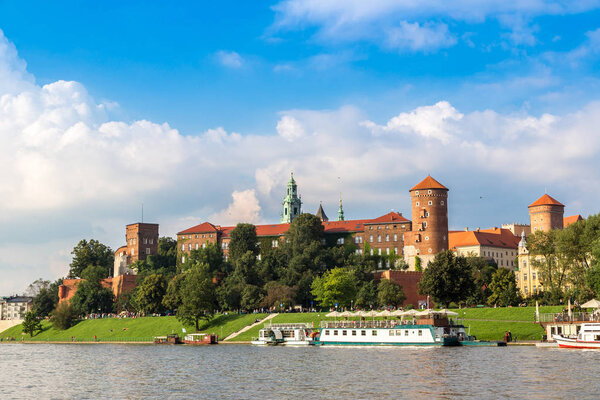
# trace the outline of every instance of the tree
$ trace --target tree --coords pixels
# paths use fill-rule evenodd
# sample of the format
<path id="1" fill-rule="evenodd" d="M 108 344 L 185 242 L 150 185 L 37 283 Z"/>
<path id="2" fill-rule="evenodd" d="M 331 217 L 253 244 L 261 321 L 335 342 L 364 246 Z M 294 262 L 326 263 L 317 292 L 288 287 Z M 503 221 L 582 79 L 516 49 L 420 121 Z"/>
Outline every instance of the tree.
<path id="1" fill-rule="evenodd" d="M 167 283 L 163 275 L 159 274 L 151 274 L 146 277 L 141 284 L 136 289 L 135 298 L 135 302 L 139 310 L 147 314 L 160 313 L 164 310 L 163 299 L 167 291 Z"/>
<path id="2" fill-rule="evenodd" d="M 250 252 L 255 258 L 259 253 L 259 249 L 257 245 L 257 239 L 256 228 L 254 225 L 246 223 L 238 223 L 236 227 L 231 231 L 230 240 L 228 247 L 229 251 L 229 257 L 234 266 L 240 258 Z"/>
<path id="3" fill-rule="evenodd" d="M 164 307 L 170 310 L 177 310 L 182 303 L 182 288 L 185 276 L 183 273 L 175 276 L 169 281 L 166 292 L 165 296 L 163 298 L 163 303 Z"/>
<path id="4" fill-rule="evenodd" d="M 96 240 L 92 239 L 90 241 L 82 240 L 77 244 L 71 253 L 74 256 L 70 265 L 69 277 L 81 277 L 82 272 L 90 265 L 102 267 L 103 269 L 103 278 L 111 277 L 114 264 L 114 253 L 111 248 L 103 244 Z"/>
<path id="5" fill-rule="evenodd" d="M 420 272 L 422 272 L 422 265 L 421 258 L 419 256 L 415 256 L 415 271 Z"/>
<path id="6" fill-rule="evenodd" d="M 68 329 L 74 325 L 77 320 L 78 314 L 77 310 L 66 301 L 59 304 L 52 314 L 51 320 L 54 328 L 58 330 L 64 330 Z"/>
<path id="7" fill-rule="evenodd" d="M 384 279 L 377 285 L 377 298 L 380 305 L 384 307 L 387 306 L 397 307 L 401 305 L 406 299 L 406 297 L 401 286 L 398 284 L 388 279 Z"/>
<path id="8" fill-rule="evenodd" d="M 312 293 L 317 301 L 324 307 L 331 307 L 337 304 L 339 307 L 349 307 L 356 296 L 357 289 L 354 275 L 352 271 L 346 268 L 335 268 L 326 272 L 320 277 L 314 278 L 312 285 Z"/>
<path id="9" fill-rule="evenodd" d="M 497 271 L 497 266 L 493 261 L 491 262 L 481 257 L 470 255 L 466 257 L 467 263 L 472 272 L 475 283 L 475 289 L 471 297 L 468 298 L 468 302 L 472 304 L 485 304 L 491 292 L 489 286 L 491 282 L 493 274 Z"/>
<path id="10" fill-rule="evenodd" d="M 51 314 L 58 304 L 58 288 L 62 283 L 63 279 L 59 279 L 56 281 L 51 283 L 46 287 L 42 287 L 34 298 L 33 301 L 33 310 L 38 317 L 45 317 Z"/>
<path id="11" fill-rule="evenodd" d="M 377 293 L 377 285 L 371 280 L 362 283 L 359 288 L 356 297 L 355 305 L 360 308 L 371 308 L 377 306 L 378 302 Z"/>
<path id="12" fill-rule="evenodd" d="M 438 253 L 433 260 L 428 265 L 419 284 L 419 293 L 431 296 L 434 301 L 448 307 L 451 302 L 460 302 L 466 300 L 472 293 L 474 289 L 474 278 L 465 258 L 460 256 L 457 258 L 451 250 Z"/>
<path id="13" fill-rule="evenodd" d="M 160 237 L 158 244 L 158 250 L 156 255 L 148 255 L 145 260 L 138 260 L 129 267 L 133 270 L 137 270 L 137 274 L 143 276 L 155 273 L 160 274 L 166 277 L 171 277 L 175 275 L 177 271 L 177 242 L 173 238 L 167 237 Z"/>
<path id="14" fill-rule="evenodd" d="M 221 247 L 216 243 L 208 243 L 206 247 L 191 251 L 185 262 L 180 265 L 180 270 L 185 271 L 193 267 L 198 264 L 203 264 L 207 266 L 210 272 L 214 277 L 219 272 L 224 272 L 224 268 L 223 253 Z"/>
<path id="15" fill-rule="evenodd" d="M 502 306 L 517 305 L 522 300 L 516 285 L 515 276 L 514 272 L 505 268 L 498 268 L 496 272 L 493 274 L 490 285 L 491 293 L 487 301 L 489 305 L 493 305 L 497 304 Z"/>
<path id="16" fill-rule="evenodd" d="M 41 278 L 38 278 L 28 286 L 27 290 L 25 292 L 26 295 L 32 297 L 36 297 L 42 289 L 46 289 L 50 287 L 50 282 L 49 280 L 45 280 Z"/>
<path id="17" fill-rule="evenodd" d="M 306 213 L 299 216 L 294 219 L 285 235 L 285 246 L 284 246 L 291 256 L 297 255 L 303 253 L 306 248 L 315 242 L 316 242 L 320 245 L 324 235 L 324 230 L 323 225 L 320 219 L 314 215 Z"/>
<path id="18" fill-rule="evenodd" d="M 197 332 L 199 329 L 199 319 L 210 320 L 214 314 L 216 303 L 215 289 L 207 265 L 196 265 L 186 272 L 181 288 L 181 298 L 182 302 L 177 311 L 177 318 L 181 321 L 188 324 L 194 323 Z"/>
<path id="19" fill-rule="evenodd" d="M 545 291 L 551 295 L 553 302 L 557 302 L 562 296 L 562 289 L 568 272 L 569 266 L 568 258 L 557 251 L 558 236 L 559 230 L 551 230 L 549 231 L 537 231 L 528 237 L 528 248 L 530 255 L 530 262 L 539 272 L 539 278 L 544 287 Z"/>
<path id="20" fill-rule="evenodd" d="M 250 311 L 258 308 L 262 301 L 263 297 L 263 292 L 260 287 L 250 284 L 246 284 L 243 289 L 241 293 L 241 305 L 242 309 Z"/>
<path id="21" fill-rule="evenodd" d="M 95 266 L 91 265 L 80 273 L 86 279 L 79 282 L 77 286 L 77 290 L 71 300 L 71 304 L 78 312 L 83 314 L 113 312 L 114 297 L 111 289 L 102 286 L 101 281 L 103 268 L 99 266 Z"/>
<path id="22" fill-rule="evenodd" d="M 261 303 L 261 306 L 268 308 L 274 307 L 278 309 L 284 309 L 290 307 L 294 304 L 294 300 L 296 296 L 296 288 L 287 286 L 275 281 L 271 281 L 266 284 L 264 288 L 266 292 L 266 295 Z"/>
<path id="23" fill-rule="evenodd" d="M 42 332 L 42 325 L 35 313 L 32 311 L 30 311 L 25 314 L 23 323 L 22 324 L 22 331 L 27 334 L 29 334 L 31 338 L 38 332 Z"/>

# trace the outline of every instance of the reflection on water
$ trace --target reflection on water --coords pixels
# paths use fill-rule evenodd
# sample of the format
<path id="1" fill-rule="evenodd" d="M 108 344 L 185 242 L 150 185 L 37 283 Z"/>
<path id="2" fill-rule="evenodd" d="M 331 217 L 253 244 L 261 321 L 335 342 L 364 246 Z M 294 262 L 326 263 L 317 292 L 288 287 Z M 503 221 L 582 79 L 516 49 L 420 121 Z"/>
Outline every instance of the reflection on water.
<path id="1" fill-rule="evenodd" d="M 526 347 L 490 348 L 327 347 L 320 348 L 253 347 L 245 345 L 223 345 L 204 347 L 135 345 L 94 345 L 2 344 L 0 348 L 0 398 L 61 398 L 93 399 L 106 398 L 221 398 L 250 399 L 293 398 L 357 398 L 366 399 L 389 398 L 425 398 L 429 399 L 480 398 L 598 398 L 598 383 L 600 352 Z"/>

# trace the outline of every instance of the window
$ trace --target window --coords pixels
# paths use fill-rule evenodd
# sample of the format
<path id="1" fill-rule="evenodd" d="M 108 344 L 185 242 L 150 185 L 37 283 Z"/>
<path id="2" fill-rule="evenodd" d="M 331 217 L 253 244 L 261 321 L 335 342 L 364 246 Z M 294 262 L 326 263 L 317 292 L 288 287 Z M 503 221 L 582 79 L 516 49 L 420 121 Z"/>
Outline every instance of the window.
<path id="1" fill-rule="evenodd" d="M 425 236 L 425 240 L 428 241 L 429 239 L 429 237 L 427 236 Z"/>
<path id="2" fill-rule="evenodd" d="M 222 249 L 228 249 L 228 242 L 222 242 Z"/>
<path id="3" fill-rule="evenodd" d="M 442 200 L 440 203 L 440 205 L 444 206 L 442 205 L 444 205 L 444 201 Z"/>
<path id="4" fill-rule="evenodd" d="M 422 330 L 418 330 L 418 336 L 422 336 Z"/>
<path id="5" fill-rule="evenodd" d="M 357 332 L 356 330 L 352 330 L 352 336 L 356 336 L 357 335 L 356 331 Z"/>
<path id="6" fill-rule="evenodd" d="M 370 235 L 369 238 L 369 242 L 373 242 L 373 235 Z"/>
<path id="7" fill-rule="evenodd" d="M 377 330 L 373 330 L 372 332 L 372 336 L 377 336 Z"/>
<path id="8" fill-rule="evenodd" d="M 202 246 L 203 249 L 206 248 L 206 243 L 203 243 Z"/>
<path id="9" fill-rule="evenodd" d="M 195 250 L 198 250 L 199 249 L 199 245 L 197 242 L 195 245 Z"/>
<path id="10" fill-rule="evenodd" d="M 345 330 L 343 330 L 342 333 L 343 336 L 347 336 L 347 331 Z"/>
<path id="11" fill-rule="evenodd" d="M 182 244 L 181 250 L 184 251 L 185 251 L 185 244 Z"/>
<path id="12" fill-rule="evenodd" d="M 430 247 L 428 250 L 428 253 L 432 253 L 432 249 Z"/>
<path id="13" fill-rule="evenodd" d="M 199 237 L 199 235 L 195 235 L 195 238 L 198 239 Z"/>
<path id="14" fill-rule="evenodd" d="M 210 234 L 209 237 L 212 238 L 213 236 L 213 234 Z"/>
<path id="15" fill-rule="evenodd" d="M 149 240 L 149 244 L 153 244 L 153 238 L 150 238 Z"/>
<path id="16" fill-rule="evenodd" d="M 393 239 L 393 241 L 397 241 L 398 239 L 398 235 L 396 234 L 394 234 Z"/>
<path id="17" fill-rule="evenodd" d="M 394 330 L 390 330 L 388 331 L 389 335 L 390 336 L 394 336 L 395 331 Z"/>
<path id="18" fill-rule="evenodd" d="M 182 256 L 181 262 L 184 263 L 185 263 L 185 256 Z"/>
<path id="19" fill-rule="evenodd" d="M 330 335 L 330 331 L 329 330 L 325 330 L 325 335 Z"/>
<path id="20" fill-rule="evenodd" d="M 204 234 L 203 233 L 202 238 L 206 238 L 206 235 Z"/>
<path id="21" fill-rule="evenodd" d="M 428 190 L 428 194 L 432 194 L 432 190 Z"/>
<path id="22" fill-rule="evenodd" d="M 359 241 L 360 236 L 355 236 L 354 241 L 356 245 L 357 243 L 358 245 Z"/>
<path id="23" fill-rule="evenodd" d="M 342 237 L 343 238 L 338 238 L 337 240 L 337 244 L 340 245 L 344 244 L 344 238 Z"/>
<path id="24" fill-rule="evenodd" d="M 378 255 L 382 255 L 382 250 L 380 247 L 378 250 Z"/>
<path id="25" fill-rule="evenodd" d="M 432 201 L 428 201 L 428 205 L 432 205 Z"/>
<path id="26" fill-rule="evenodd" d="M 415 195 L 419 195 L 419 191 L 415 191 Z"/>
<path id="27" fill-rule="evenodd" d="M 524 273 L 523 276 L 523 280 L 526 281 L 527 279 L 527 273 Z"/>
<path id="28" fill-rule="evenodd" d="M 380 239 L 382 239 L 380 234 L 379 236 L 378 234 L 377 241 L 378 242 L 380 243 L 382 240 Z"/>
<path id="29" fill-rule="evenodd" d="M 405 331 L 405 336 L 408 336 L 409 334 L 409 330 L 405 330 L 404 333 Z"/>
<path id="30" fill-rule="evenodd" d="M 338 334 L 338 330 L 334 330 L 333 333 L 334 336 L 337 336 Z"/>
<path id="31" fill-rule="evenodd" d="M 417 203 L 415 204 L 417 207 L 421 205 L 420 204 L 419 202 L 415 202 Z"/>
<path id="32" fill-rule="evenodd" d="M 389 255 L 390 253 L 390 248 L 386 248 L 386 254 Z"/>
<path id="33" fill-rule="evenodd" d="M 366 330 L 362 330 L 361 332 L 361 336 L 366 336 Z"/>
<path id="34" fill-rule="evenodd" d="M 401 228 L 404 229 L 405 229 L 406 225 L 402 225 Z"/>
<path id="35" fill-rule="evenodd" d="M 536 280 L 536 273 L 534 272 L 532 272 L 532 280 Z"/>
<path id="36" fill-rule="evenodd" d="M 276 240 L 272 240 L 272 248 L 276 248 L 278 247 L 278 243 L 279 241 L 275 239 Z"/>
<path id="37" fill-rule="evenodd" d="M 389 238 L 390 240 L 389 234 L 386 234 L 385 239 L 386 242 L 389 242 Z"/>
<path id="38" fill-rule="evenodd" d="M 146 255 L 150 255 L 150 248 L 146 248 Z"/>
<path id="39" fill-rule="evenodd" d="M 190 244 L 192 243 L 188 244 L 188 251 L 191 251 L 192 249 L 192 244 Z"/>

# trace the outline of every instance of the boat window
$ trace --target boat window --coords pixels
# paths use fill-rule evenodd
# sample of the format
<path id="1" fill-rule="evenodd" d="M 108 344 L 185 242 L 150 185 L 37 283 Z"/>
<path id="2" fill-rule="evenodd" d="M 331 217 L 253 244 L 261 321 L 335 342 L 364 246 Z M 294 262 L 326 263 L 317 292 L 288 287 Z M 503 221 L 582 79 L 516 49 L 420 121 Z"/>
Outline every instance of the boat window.
<path id="1" fill-rule="evenodd" d="M 377 336 L 377 331 L 375 330 L 372 331 L 372 336 Z"/>
<path id="2" fill-rule="evenodd" d="M 352 336 L 356 336 L 356 330 L 353 330 L 352 332 Z"/>
<path id="3" fill-rule="evenodd" d="M 330 335 L 330 331 L 329 330 L 325 330 L 325 335 Z"/>
<path id="4" fill-rule="evenodd" d="M 418 330 L 418 336 L 422 336 L 422 330 Z"/>
<path id="5" fill-rule="evenodd" d="M 347 331 L 345 330 L 343 330 L 342 333 L 343 336 L 347 336 Z"/>
<path id="6" fill-rule="evenodd" d="M 393 330 L 389 330 L 388 333 L 389 331 L 389 336 L 394 336 L 395 331 Z"/>
<path id="7" fill-rule="evenodd" d="M 338 335 L 338 330 L 334 330 L 333 333 L 333 335 Z"/>
<path id="8" fill-rule="evenodd" d="M 405 330 L 405 336 L 408 336 L 409 334 L 409 330 Z"/>
<path id="9" fill-rule="evenodd" d="M 362 336 L 366 336 L 366 331 L 364 330 L 362 330 L 361 333 Z"/>
<path id="10" fill-rule="evenodd" d="M 402 330 L 396 330 L 396 336 L 401 336 L 402 332 Z"/>

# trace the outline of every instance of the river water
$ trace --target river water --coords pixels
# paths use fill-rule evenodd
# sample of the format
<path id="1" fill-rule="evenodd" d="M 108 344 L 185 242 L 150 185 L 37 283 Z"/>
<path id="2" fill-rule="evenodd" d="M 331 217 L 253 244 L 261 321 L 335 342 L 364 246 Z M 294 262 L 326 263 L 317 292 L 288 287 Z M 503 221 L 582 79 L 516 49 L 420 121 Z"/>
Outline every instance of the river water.
<path id="1" fill-rule="evenodd" d="M 141 398 L 172 399 L 206 398 L 215 399 L 369 399 L 392 398 L 417 399 L 487 399 L 508 398 L 531 399 L 600 398 L 600 351 L 567 350 L 530 347 L 482 348 L 334 347 L 327 348 L 255 347 L 249 345 L 183 346 L 123 345 L 113 344 L 1 344 L 0 349 L 0 399 L 137 399 Z"/>

